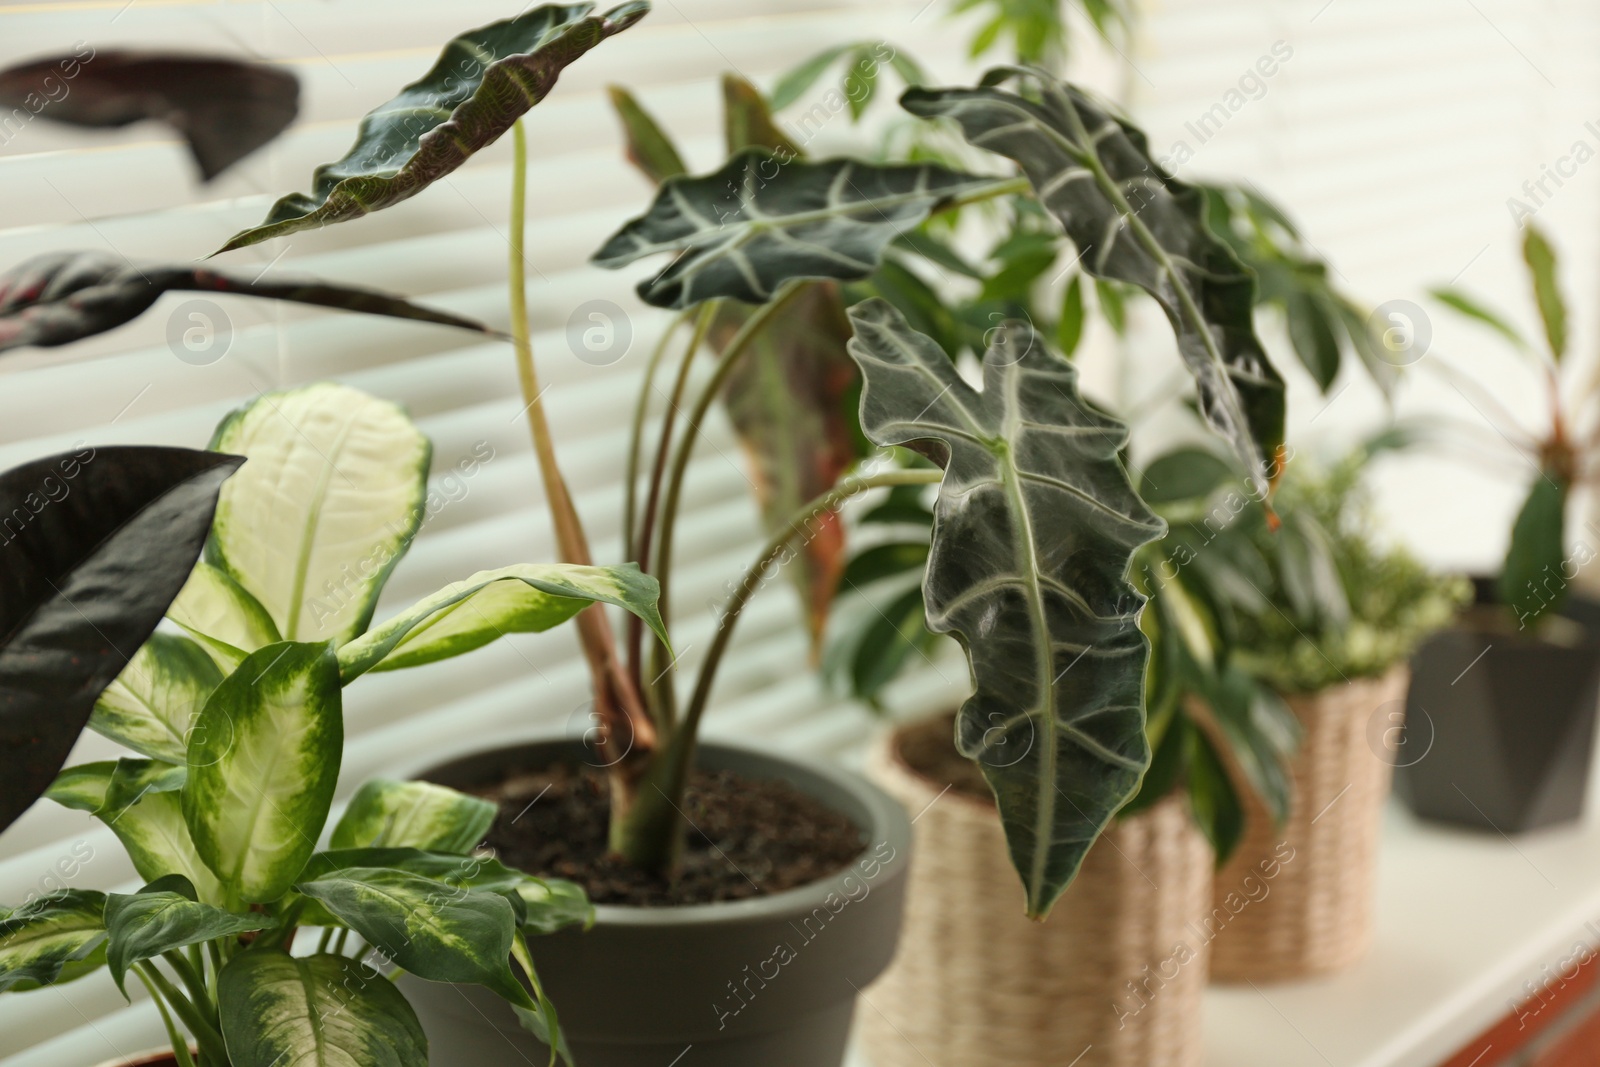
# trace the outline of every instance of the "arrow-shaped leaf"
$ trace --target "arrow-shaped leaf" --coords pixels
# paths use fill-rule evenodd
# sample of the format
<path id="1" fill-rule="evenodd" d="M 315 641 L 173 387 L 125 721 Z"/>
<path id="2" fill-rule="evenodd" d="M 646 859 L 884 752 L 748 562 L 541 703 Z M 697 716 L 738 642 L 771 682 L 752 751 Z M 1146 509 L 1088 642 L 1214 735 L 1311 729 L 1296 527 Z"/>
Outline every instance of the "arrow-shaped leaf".
<path id="1" fill-rule="evenodd" d="M 711 298 L 730 297 L 752 303 L 767 302 L 783 282 L 798 278 L 859 279 L 874 271 L 887 244 L 944 205 L 995 186 L 995 180 L 949 170 L 935 165 L 877 165 L 843 159 L 820 162 L 784 161 L 758 148 L 735 155 L 718 171 L 702 177 L 680 176 L 666 180 L 647 213 L 627 223 L 593 256 L 596 264 L 615 269 L 652 254 L 671 252 L 677 256 L 664 270 L 638 287 L 641 298 L 656 306 L 682 309 Z"/>
<path id="2" fill-rule="evenodd" d="M 493 143 L 551 91 L 563 69 L 607 38 L 632 26 L 649 11 L 649 3 L 637 0 L 592 17 L 593 4 L 550 5 L 462 34 L 447 44 L 433 69 L 363 119 L 355 144 L 343 159 L 316 168 L 311 195 L 294 193 L 279 200 L 261 225 L 233 236 L 223 252 L 294 232 L 355 219 L 402 202 L 459 168 L 476 152 Z"/>
<path id="3" fill-rule="evenodd" d="M 488 326 L 464 317 L 415 305 L 401 298 L 374 290 L 303 280 L 249 279 L 191 265 L 136 265 L 124 259 L 94 251 L 48 253 L 23 262 L 0 276 L 0 352 L 27 346 L 50 347 L 64 345 L 114 329 L 137 318 L 167 292 L 189 291 L 258 297 L 451 326 L 483 333 L 494 333 Z"/>
<path id="4" fill-rule="evenodd" d="M 381 972 L 356 960 L 330 953 L 296 958 L 280 950 L 257 949 L 238 954 L 221 970 L 217 990 L 221 1029 L 233 1067 L 428 1067 L 428 1039 L 406 998 Z"/>
<path id="5" fill-rule="evenodd" d="M 954 119 L 972 144 L 1015 160 L 1080 251 L 1082 267 L 1096 277 L 1137 285 L 1159 302 L 1173 326 L 1182 358 L 1195 377 L 1202 414 L 1246 464 L 1259 489 L 1265 490 L 1274 476 L 1284 436 L 1284 392 L 1282 382 L 1253 332 L 1253 280 L 1227 247 L 1205 226 L 1205 194 L 1167 175 L 1151 158 L 1143 132 L 1113 116 L 1077 88 L 1035 71 L 1004 68 L 992 72 L 977 89 L 908 89 L 901 105 L 918 117 Z M 1034 99 L 1000 89 L 997 83 L 1017 75 L 1038 91 Z"/>
<path id="6" fill-rule="evenodd" d="M 186 579 L 207 533 L 221 483 L 241 464 L 237 457 L 169 448 L 122 447 L 84 450 L 34 461 L 0 475 L 0 540 L 7 557 L 0 573 L 0 831 L 11 824 L 49 786 L 90 717 L 96 700 L 150 635 Z"/>
<path id="7" fill-rule="evenodd" d="M 299 83 L 287 69 L 218 56 L 202 56 L 133 51 L 95 51 L 83 44 L 74 54 L 38 60 L 0 72 L 0 109 L 25 108 L 48 120 L 92 128 L 119 128 L 145 119 L 166 122 L 186 139 L 204 180 L 211 180 L 234 163 L 275 138 L 293 121 L 298 109 Z M 35 101 L 48 101 L 48 106 L 35 106 Z"/>
<path id="8" fill-rule="evenodd" d="M 1046 915 L 1111 817 L 1136 790 L 1150 757 L 1144 730 L 1143 681 L 1148 645 L 1137 624 L 1142 600 L 1127 580 L 1132 553 L 1163 533 L 1163 525 L 1134 493 L 1117 455 L 1127 440 L 1127 428 L 1080 399 L 1075 367 L 1051 353 L 1029 326 L 1003 326 L 985 357 L 983 393 L 966 384 L 936 341 L 912 330 L 888 303 L 872 299 L 850 310 L 856 336 L 850 347 L 865 376 L 861 426 L 877 444 L 915 446 L 947 470 L 938 499 L 924 588 L 930 629 L 954 633 L 966 648 L 976 686 L 957 719 L 957 747 L 978 763 L 995 793 L 1014 863 L 1023 879 L 1030 916 Z"/>

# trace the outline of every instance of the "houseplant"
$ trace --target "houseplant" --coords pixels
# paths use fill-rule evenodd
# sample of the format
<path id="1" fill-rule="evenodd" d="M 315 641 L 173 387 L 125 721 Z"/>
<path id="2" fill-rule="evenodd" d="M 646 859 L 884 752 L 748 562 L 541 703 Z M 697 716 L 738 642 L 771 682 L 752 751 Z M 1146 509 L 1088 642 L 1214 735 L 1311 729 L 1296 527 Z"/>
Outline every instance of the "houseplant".
<path id="1" fill-rule="evenodd" d="M 1470 381 L 1451 375 L 1496 425 L 1495 449 L 1510 441 L 1534 476 L 1514 523 L 1500 576 L 1476 579 L 1476 603 L 1458 626 L 1435 637 L 1417 655 L 1407 711 L 1415 726 L 1407 741 L 1427 745 L 1426 757 L 1405 761 L 1398 770 L 1397 789 L 1418 815 L 1451 823 L 1508 833 L 1574 820 L 1581 813 L 1587 786 L 1597 703 L 1600 699 L 1600 604 L 1573 588 L 1596 552 L 1586 537 L 1573 541 L 1567 518 L 1573 499 L 1594 483 L 1594 382 L 1579 377 L 1567 361 L 1567 311 L 1559 286 L 1556 256 L 1548 240 L 1530 223 L 1521 243 L 1543 336 L 1531 342 L 1493 310 L 1459 290 L 1446 288 L 1434 293 L 1445 306 L 1494 331 L 1531 365 L 1540 382 L 1549 423 L 1531 431 Z"/>
<path id="2" fill-rule="evenodd" d="M 598 601 L 641 613 L 658 633 L 654 582 L 631 567 L 520 565 L 475 574 L 370 627 L 375 600 L 422 522 L 431 445 L 398 409 L 347 387 L 321 384 L 261 397 L 221 421 L 205 468 L 226 473 L 249 461 L 216 496 L 216 513 L 178 501 L 157 519 L 209 526 L 202 559 L 167 610 L 175 630 L 154 632 L 95 703 L 88 725 L 139 756 L 67 768 L 46 793 L 58 803 L 94 814 L 116 834 L 146 885 L 132 895 L 73 889 L 32 900 L 0 919 L 0 992 L 74 980 L 106 965 L 121 988 L 130 970 L 149 989 L 171 1034 L 176 1063 L 239 1067 L 294 1062 L 428 1064 L 427 1042 L 413 1012 L 370 956 L 427 980 L 478 983 L 508 1001 L 526 1026 L 561 1049 L 555 1014 L 536 977 L 525 937 L 589 922 L 589 904 L 576 885 L 524 876 L 474 851 L 495 813 L 488 803 L 425 783 L 376 780 L 358 790 L 321 852 L 316 849 L 330 813 L 342 749 L 341 688 L 368 672 L 415 667 L 470 651 L 507 633 L 548 630 Z"/>
<path id="3" fill-rule="evenodd" d="M 1379 435 L 1327 471 L 1316 471 L 1304 457 L 1292 465 L 1274 502 L 1275 530 L 1263 506 L 1229 501 L 1238 478 L 1208 450 L 1180 449 L 1158 458 L 1145 473 L 1151 483 L 1184 489 L 1157 507 L 1169 522 L 1167 579 L 1198 604 L 1228 654 L 1190 686 L 1191 718 L 1230 743 L 1217 745 L 1232 776 L 1253 787 L 1241 787 L 1242 839 L 1215 877 L 1216 908 L 1205 923 L 1213 977 L 1225 981 L 1283 980 L 1340 969 L 1362 955 L 1369 941 L 1379 817 L 1393 765 L 1405 758 L 1388 743 L 1401 727 L 1408 656 L 1427 635 L 1449 623 L 1465 594 L 1463 579 L 1434 577 L 1404 551 L 1379 544 L 1359 481 L 1377 453 L 1408 443 L 1410 432 L 1398 427 Z M 1286 772 L 1240 737 L 1253 719 L 1300 735 Z"/>

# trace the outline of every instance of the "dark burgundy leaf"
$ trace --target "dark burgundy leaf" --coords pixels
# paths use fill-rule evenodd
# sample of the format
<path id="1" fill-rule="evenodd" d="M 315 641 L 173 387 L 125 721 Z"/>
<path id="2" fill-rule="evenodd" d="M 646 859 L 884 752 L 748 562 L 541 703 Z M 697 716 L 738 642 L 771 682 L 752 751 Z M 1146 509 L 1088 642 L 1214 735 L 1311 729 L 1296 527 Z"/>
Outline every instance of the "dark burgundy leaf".
<path id="1" fill-rule="evenodd" d="M 239 456 L 163 447 L 85 448 L 31 462 L 0 475 L 0 831 L 11 824 L 51 783 L 87 722 L 96 699 L 150 635 L 186 581 L 204 545 L 222 482 L 244 461 Z"/>
<path id="2" fill-rule="evenodd" d="M 208 181 L 282 132 L 296 118 L 300 86 L 294 75 L 280 68 L 223 57 L 132 51 L 97 52 L 85 44 L 74 54 L 37 60 L 0 72 L 0 109 L 19 109 L 42 118 L 83 127 L 118 128 L 143 120 L 157 120 L 172 126 L 186 139 L 204 180 Z"/>
<path id="3" fill-rule="evenodd" d="M 135 319 L 169 291 L 196 291 L 253 296 L 446 325 L 486 333 L 496 332 L 475 320 L 415 305 L 401 298 L 373 290 L 320 283 L 311 280 L 253 281 L 193 265 L 139 266 L 100 252 L 51 253 L 28 260 L 0 276 L 0 352 L 27 346 L 54 347 L 102 333 Z"/>

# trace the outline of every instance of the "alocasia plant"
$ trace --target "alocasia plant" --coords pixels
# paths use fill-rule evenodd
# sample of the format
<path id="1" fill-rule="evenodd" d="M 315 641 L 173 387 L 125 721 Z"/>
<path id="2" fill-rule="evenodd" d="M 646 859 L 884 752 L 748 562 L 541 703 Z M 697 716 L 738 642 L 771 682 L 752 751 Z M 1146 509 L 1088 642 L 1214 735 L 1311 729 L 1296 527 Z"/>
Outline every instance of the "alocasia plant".
<path id="1" fill-rule="evenodd" d="M 424 782 L 374 781 L 361 787 L 318 851 L 332 809 L 343 749 L 342 689 L 368 671 L 410 668 L 470 651 L 509 633 L 548 630 L 598 602 L 639 614 L 664 639 L 652 580 L 630 566 L 521 565 L 473 574 L 368 629 L 376 598 L 422 520 L 430 444 L 396 407 L 346 387 L 324 384 L 261 397 L 222 421 L 211 452 L 107 449 L 82 463 L 74 493 L 40 512 L 19 534 L 72 595 L 78 583 L 148 570 L 152 577 L 133 584 L 153 607 L 82 601 L 130 648 L 153 629 L 209 532 L 206 553 L 170 610 L 178 630 L 155 634 L 99 698 L 58 663 L 41 698 L 78 684 L 89 725 L 138 755 L 63 770 L 45 795 L 101 819 L 121 841 L 145 886 L 132 894 L 71 890 L 40 898 L 0 917 L 0 991 L 75 980 L 104 964 L 120 987 L 137 976 L 160 1006 L 179 1064 L 230 1067 L 378 1062 L 426 1067 L 428 1046 L 411 1008 L 375 964 L 387 960 L 424 979 L 482 984 L 506 999 L 538 1038 L 561 1050 L 555 1012 L 538 983 L 526 937 L 591 921 L 591 910 L 577 886 L 526 876 L 474 852 L 495 813 L 490 803 Z M 21 660 L 32 621 L 0 654 L 12 690 L 29 696 L 44 674 Z M 48 556 L 32 527 L 57 536 L 76 520 L 103 537 L 85 565 L 72 538 Z M 60 593 L 42 599 L 41 624 L 64 612 Z M 54 470 L 23 468 L 23 484 Z M 52 721 L 43 709 L 30 707 L 31 722 Z M 72 705 L 51 712 L 70 727 Z M 8 776 L 6 800 L 22 794 Z M 143 506 L 132 523 L 121 512 Z"/>

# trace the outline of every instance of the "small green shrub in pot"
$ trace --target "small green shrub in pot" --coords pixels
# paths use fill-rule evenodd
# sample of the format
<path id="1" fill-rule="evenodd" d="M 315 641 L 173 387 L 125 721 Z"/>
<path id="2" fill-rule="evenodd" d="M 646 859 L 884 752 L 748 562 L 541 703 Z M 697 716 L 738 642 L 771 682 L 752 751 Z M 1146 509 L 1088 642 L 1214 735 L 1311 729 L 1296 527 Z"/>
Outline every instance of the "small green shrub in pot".
<path id="1" fill-rule="evenodd" d="M 577 885 L 523 875 L 475 851 L 495 814 L 492 804 L 436 785 L 378 779 L 360 787 L 324 842 L 343 752 L 342 690 L 366 673 L 413 668 L 475 650 L 507 633 L 547 631 L 594 602 L 639 612 L 656 633 L 655 582 L 630 566 L 521 565 L 478 572 L 371 626 L 377 596 L 423 520 L 431 446 L 397 407 L 341 385 L 314 385 L 261 397 L 222 420 L 203 469 L 226 474 L 246 460 L 209 507 L 189 507 L 181 518 L 203 529 L 205 553 L 165 611 L 171 627 L 155 631 L 93 703 L 87 726 L 138 755 L 63 769 L 44 795 L 99 819 L 116 835 L 145 886 L 131 893 L 67 890 L 30 901 L 0 917 L 0 992 L 77 980 L 104 966 L 121 989 L 134 976 L 155 999 L 183 1067 L 265 1067 L 286 1062 L 428 1064 L 428 1044 L 414 1013 L 381 966 L 389 964 L 426 980 L 478 984 L 508 1002 L 525 1025 L 555 1048 L 563 1048 L 555 1013 L 535 972 L 527 937 L 590 922 L 593 910 Z"/>

